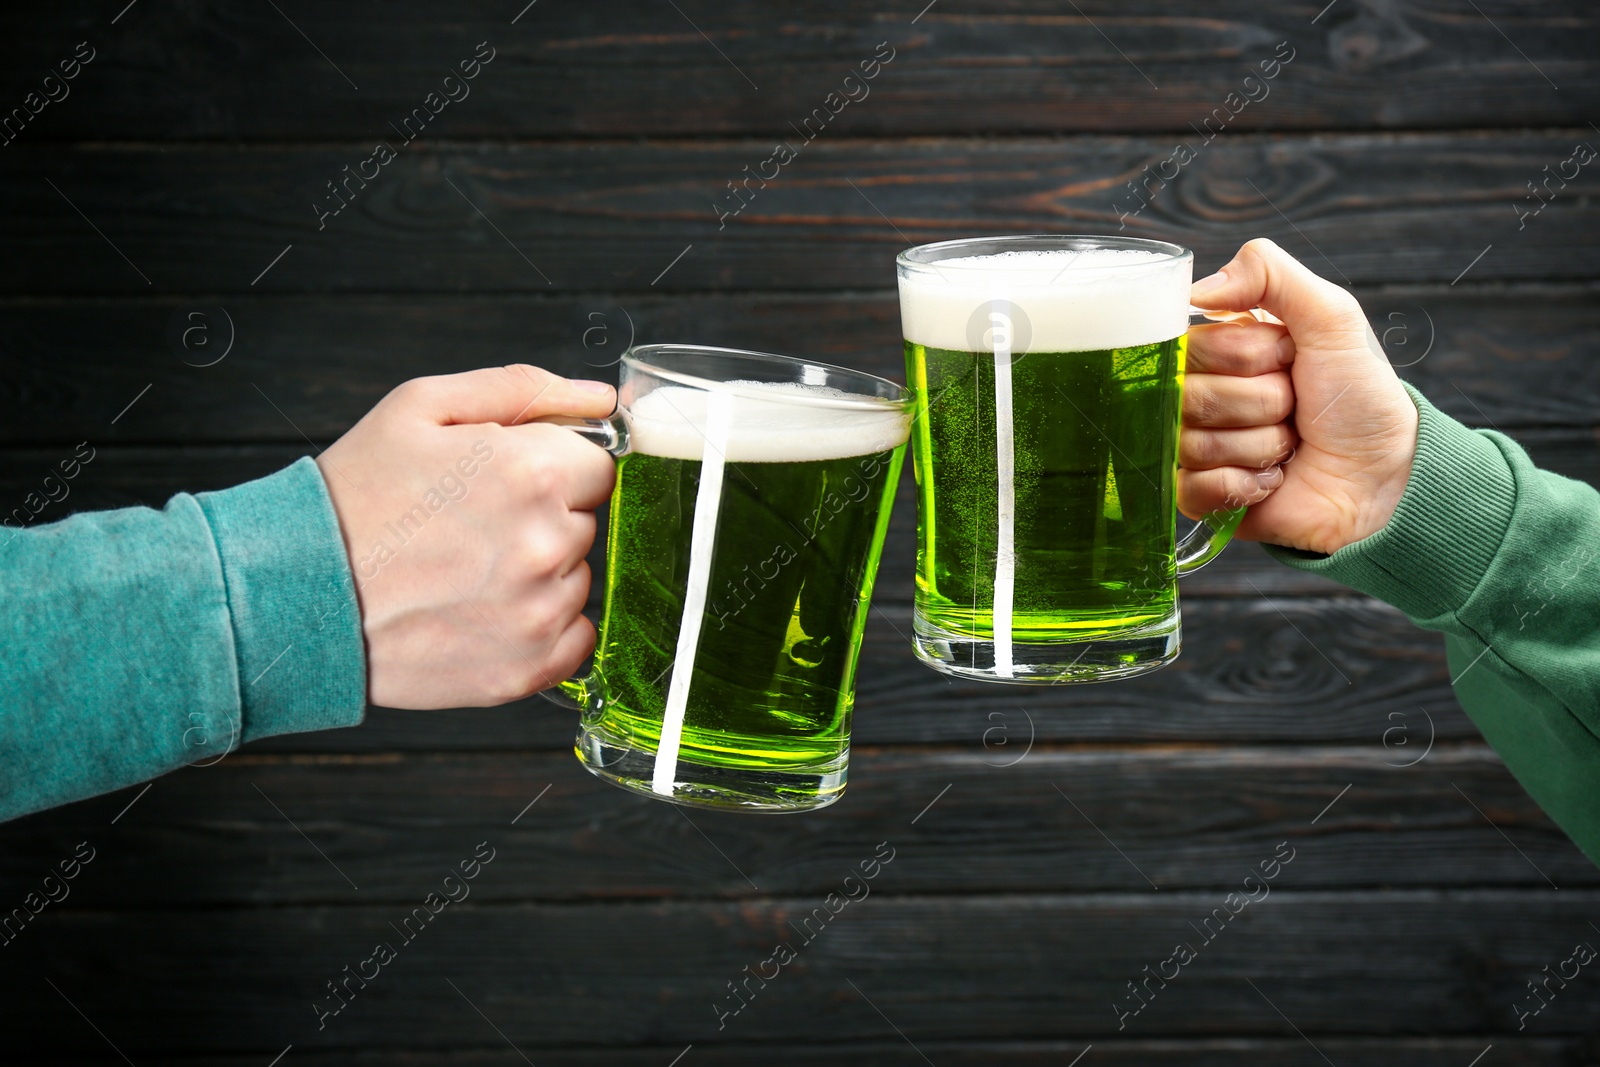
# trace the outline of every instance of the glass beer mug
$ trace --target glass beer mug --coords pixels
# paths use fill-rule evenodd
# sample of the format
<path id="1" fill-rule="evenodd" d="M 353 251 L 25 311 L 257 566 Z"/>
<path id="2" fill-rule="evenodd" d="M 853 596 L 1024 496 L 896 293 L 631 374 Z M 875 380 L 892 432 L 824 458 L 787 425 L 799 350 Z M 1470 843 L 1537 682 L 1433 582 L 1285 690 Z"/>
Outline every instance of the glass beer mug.
<path id="1" fill-rule="evenodd" d="M 1143 674 L 1177 658 L 1182 640 L 1176 577 L 1197 570 L 1222 550 L 1245 511 L 1216 512 L 1177 540 L 1175 494 L 1192 253 L 1173 244 L 1137 239 L 1037 235 L 948 241 L 909 249 L 896 258 L 908 383 L 914 397 L 913 449 L 918 498 L 918 563 L 913 643 L 919 659 L 946 673 L 992 681 L 1042 684 L 1100 681 Z"/>
<path id="2" fill-rule="evenodd" d="M 635 346 L 621 360 L 618 413 L 606 421 L 560 420 L 618 455 L 616 485 L 610 502 L 603 612 L 592 672 L 545 694 L 582 712 L 575 753 L 592 773 L 619 786 L 680 803 L 754 812 L 786 812 L 822 807 L 839 798 L 845 785 L 858 653 L 909 429 L 909 401 L 902 387 L 871 375 L 777 355 L 684 345 Z"/>

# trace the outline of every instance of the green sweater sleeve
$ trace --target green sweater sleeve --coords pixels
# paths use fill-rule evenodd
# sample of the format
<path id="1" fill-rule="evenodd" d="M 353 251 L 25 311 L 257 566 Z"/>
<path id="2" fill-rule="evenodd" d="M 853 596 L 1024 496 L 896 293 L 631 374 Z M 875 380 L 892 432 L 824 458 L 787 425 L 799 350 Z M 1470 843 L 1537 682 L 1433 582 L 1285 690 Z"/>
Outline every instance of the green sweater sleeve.
<path id="1" fill-rule="evenodd" d="M 354 725 L 364 714 L 365 668 L 359 609 L 335 513 L 317 465 L 308 457 L 273 475 L 223 491 L 173 497 L 162 510 L 137 508 L 85 513 L 33 529 L 0 528 L 0 820 L 132 785 L 187 764 L 211 764 L 245 741 L 278 734 Z"/>
<path id="2" fill-rule="evenodd" d="M 1410 390 L 1420 416 L 1416 456 L 1408 484 L 1391 520 L 1383 529 L 1326 557 L 1268 545 L 1268 552 L 1293 567 L 1319 573 L 1397 606 L 1419 625 L 1446 634 L 1447 656 L 1457 699 L 1526 790 L 1595 863 L 1600 864 L 1600 493 L 1586 484 L 1538 469 L 1519 446 L 1500 433 L 1468 430 Z"/>

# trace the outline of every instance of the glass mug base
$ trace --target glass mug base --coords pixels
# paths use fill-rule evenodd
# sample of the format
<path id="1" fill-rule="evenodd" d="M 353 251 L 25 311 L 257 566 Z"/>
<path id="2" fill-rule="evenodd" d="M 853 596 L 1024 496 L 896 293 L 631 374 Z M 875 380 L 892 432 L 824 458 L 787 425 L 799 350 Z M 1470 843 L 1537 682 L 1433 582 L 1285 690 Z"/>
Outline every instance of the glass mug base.
<path id="1" fill-rule="evenodd" d="M 847 780 L 848 746 L 825 764 L 783 770 L 719 767 L 693 762 L 680 752 L 670 793 L 657 792 L 651 784 L 656 762 L 656 753 L 641 750 L 629 742 L 586 723 L 580 729 L 575 744 L 575 754 L 589 772 L 613 785 L 656 799 L 687 806 L 742 813 L 781 814 L 816 810 L 833 804 L 842 796 Z"/>
<path id="2" fill-rule="evenodd" d="M 1013 641 L 1010 672 L 1004 672 L 997 666 L 994 641 L 944 631 L 924 620 L 919 613 L 914 620 L 913 645 L 919 660 L 942 673 L 985 682 L 1025 685 L 1077 684 L 1127 679 L 1158 670 L 1178 658 L 1181 646 L 1181 616 L 1175 611 L 1166 618 L 1132 629 L 1108 634 L 1103 632 L 1081 640 L 1060 640 L 1045 642 Z"/>

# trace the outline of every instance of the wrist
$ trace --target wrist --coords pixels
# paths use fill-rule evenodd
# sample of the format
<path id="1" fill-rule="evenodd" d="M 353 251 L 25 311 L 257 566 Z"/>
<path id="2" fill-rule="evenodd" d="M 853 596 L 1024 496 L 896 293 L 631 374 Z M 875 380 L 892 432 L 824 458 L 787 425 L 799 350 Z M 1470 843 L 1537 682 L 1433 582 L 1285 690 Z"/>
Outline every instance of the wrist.
<path id="1" fill-rule="evenodd" d="M 240 740 L 360 723 L 365 707 L 366 664 L 360 626 L 353 611 L 354 589 L 346 553 L 335 535 L 337 522 L 320 468 L 304 458 L 273 475 L 224 490 L 198 494 L 198 500 L 215 537 L 227 590 L 240 689 Z"/>
<path id="2" fill-rule="evenodd" d="M 1312 552 L 1268 545 L 1268 554 L 1299 569 L 1321 574 L 1388 602 L 1418 621 L 1439 618 L 1462 607 L 1477 590 L 1503 544 L 1517 501 L 1517 483 L 1508 459 L 1492 436 L 1471 430 L 1437 410 L 1410 386 L 1405 387 L 1420 415 L 1411 467 L 1402 497 L 1386 523 L 1368 536 L 1326 554 L 1311 554 L 1323 546 L 1304 546 Z"/>
<path id="3" fill-rule="evenodd" d="M 1366 539 L 1386 527 L 1392 519 L 1409 483 L 1416 454 L 1419 417 L 1415 407 L 1406 396 L 1403 400 L 1405 409 L 1401 416 L 1401 426 L 1395 436 L 1395 445 L 1375 467 L 1355 519 L 1344 539 L 1329 551 Z"/>

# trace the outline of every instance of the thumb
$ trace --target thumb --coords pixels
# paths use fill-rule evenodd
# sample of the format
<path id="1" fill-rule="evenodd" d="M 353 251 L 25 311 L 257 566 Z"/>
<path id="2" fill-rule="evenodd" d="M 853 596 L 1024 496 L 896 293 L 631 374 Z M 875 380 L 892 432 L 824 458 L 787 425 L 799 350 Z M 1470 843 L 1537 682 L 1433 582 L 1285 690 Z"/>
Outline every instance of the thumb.
<path id="1" fill-rule="evenodd" d="M 1248 241 L 1222 270 L 1193 284 L 1190 301 L 1202 309 L 1244 311 L 1259 307 L 1273 314 L 1287 326 L 1298 348 L 1328 350 L 1351 348 L 1366 350 L 1367 321 L 1354 295 L 1314 273 L 1268 238 L 1259 238 Z"/>
<path id="2" fill-rule="evenodd" d="M 610 385 L 595 381 L 568 379 L 528 364 L 513 364 L 453 374 L 420 378 L 403 384 L 396 399 L 419 415 L 438 425 L 485 423 L 516 425 L 553 414 L 604 419 L 616 409 L 616 392 Z"/>

